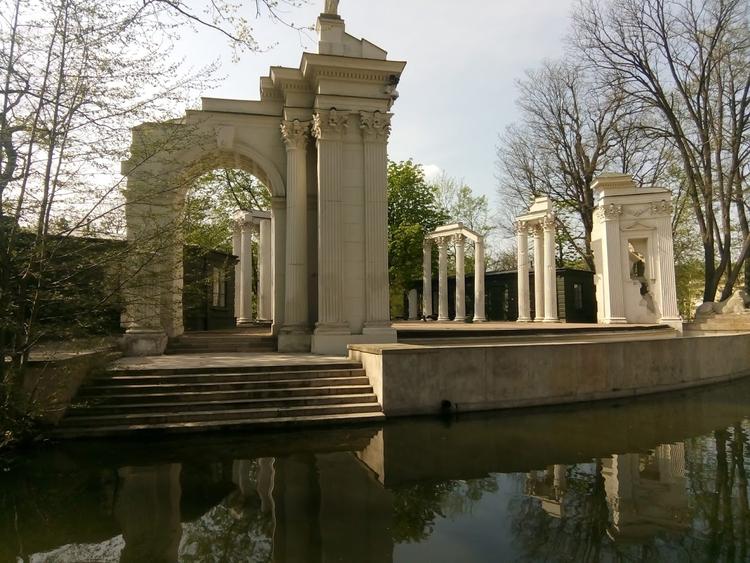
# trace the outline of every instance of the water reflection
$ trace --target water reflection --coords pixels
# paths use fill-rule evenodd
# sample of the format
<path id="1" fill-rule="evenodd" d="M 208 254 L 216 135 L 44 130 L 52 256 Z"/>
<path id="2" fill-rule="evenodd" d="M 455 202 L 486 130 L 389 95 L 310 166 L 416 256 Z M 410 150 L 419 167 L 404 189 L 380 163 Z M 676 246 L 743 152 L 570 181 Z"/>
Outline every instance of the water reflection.
<path id="1" fill-rule="evenodd" d="M 451 421 L 424 419 L 394 421 L 383 426 L 272 435 L 205 436 L 150 443 L 74 443 L 39 452 L 0 476 L 0 561 L 110 561 L 139 562 L 210 561 L 295 562 L 488 561 L 506 560 L 595 561 L 747 561 L 748 553 L 747 420 L 750 409 L 750 381 L 671 397 L 658 397 L 628 403 L 474 416 Z"/>

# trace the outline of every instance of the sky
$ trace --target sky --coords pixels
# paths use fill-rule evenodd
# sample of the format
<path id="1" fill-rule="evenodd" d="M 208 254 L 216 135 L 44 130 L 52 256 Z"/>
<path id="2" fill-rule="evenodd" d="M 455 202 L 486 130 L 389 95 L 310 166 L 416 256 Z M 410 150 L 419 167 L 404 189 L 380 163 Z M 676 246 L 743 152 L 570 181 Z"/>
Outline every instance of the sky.
<path id="1" fill-rule="evenodd" d="M 406 61 L 407 65 L 398 88 L 400 97 L 393 108 L 394 117 L 389 149 L 390 159 L 399 161 L 411 158 L 425 166 L 428 177 L 433 178 L 442 172 L 464 181 L 477 193 L 486 194 L 496 206 L 495 156 L 499 133 L 518 118 L 515 81 L 523 76 L 525 70 L 536 67 L 545 59 L 553 59 L 562 55 L 572 0 L 380 0 L 340 0 L 339 11 L 350 35 L 365 38 L 388 51 L 389 59 Z M 234 63 L 230 47 L 222 37 L 205 29 L 184 38 L 177 48 L 196 67 L 218 58 L 225 79 L 217 89 L 207 92 L 205 96 L 241 99 L 259 99 L 259 77 L 267 75 L 270 66 L 299 67 L 302 51 L 317 51 L 315 32 L 302 33 L 267 19 L 253 21 L 255 37 L 266 49 L 261 53 L 245 53 Z M 313 25 L 324 4 L 324 0 L 312 0 L 304 7 L 285 10 L 283 17 L 300 27 Z"/>

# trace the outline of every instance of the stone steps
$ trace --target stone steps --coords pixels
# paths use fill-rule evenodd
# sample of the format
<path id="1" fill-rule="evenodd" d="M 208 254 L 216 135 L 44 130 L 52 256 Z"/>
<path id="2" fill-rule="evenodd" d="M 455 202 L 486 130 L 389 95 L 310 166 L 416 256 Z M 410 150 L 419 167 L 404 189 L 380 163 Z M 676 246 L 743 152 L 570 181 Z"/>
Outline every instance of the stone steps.
<path id="1" fill-rule="evenodd" d="M 280 416 L 261 419 L 254 419 L 251 424 L 245 419 L 155 424 L 134 424 L 128 423 L 108 426 L 68 428 L 63 427 L 56 430 L 54 435 L 60 438 L 93 438 L 127 436 L 137 435 L 143 433 L 155 434 L 176 433 L 188 433 L 223 430 L 228 431 L 250 428 L 262 430 L 293 428 L 303 425 L 320 427 L 333 425 L 356 424 L 370 424 L 385 421 L 385 415 L 380 411 L 371 413 L 361 413 L 314 415 L 308 415 L 303 420 L 299 417 Z"/>
<path id="2" fill-rule="evenodd" d="M 280 362 L 276 365 L 231 366 L 216 368 L 197 367 L 179 368 L 139 368 L 114 369 L 95 379 L 82 388 L 54 434 L 61 437 L 105 436 L 131 433 L 192 431 L 242 427 L 271 427 L 322 423 L 329 420 L 366 422 L 383 419 L 382 410 L 367 376 L 360 363 L 347 362 L 306 365 Z"/>

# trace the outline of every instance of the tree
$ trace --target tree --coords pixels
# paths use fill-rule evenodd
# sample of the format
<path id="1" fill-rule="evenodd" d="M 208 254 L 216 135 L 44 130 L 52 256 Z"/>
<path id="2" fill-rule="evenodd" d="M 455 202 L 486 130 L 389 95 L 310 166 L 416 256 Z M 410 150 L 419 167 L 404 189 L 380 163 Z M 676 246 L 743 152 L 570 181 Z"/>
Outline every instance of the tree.
<path id="1" fill-rule="evenodd" d="M 652 111 L 659 118 L 642 126 L 645 130 L 669 142 L 678 156 L 703 246 L 704 278 L 704 301 L 713 301 L 723 281 L 722 299 L 729 296 L 747 259 L 750 248 L 750 228 L 747 220 L 745 187 L 750 149 L 747 137 L 750 118 L 750 25 L 748 21 L 748 2 L 740 0 L 579 0 L 574 16 L 574 41 L 581 55 L 603 75 L 617 80 L 624 95 Z M 739 225 L 741 245 L 734 245 L 734 221 Z"/>
<path id="2" fill-rule="evenodd" d="M 644 116 L 641 108 L 625 99 L 616 82 L 602 80 L 588 72 L 580 65 L 562 61 L 546 62 L 537 70 L 528 71 L 525 78 L 517 83 L 519 91 L 518 104 L 521 111 L 521 123 L 509 126 L 501 137 L 497 153 L 499 193 L 505 203 L 506 223 L 511 224 L 535 197 L 548 196 L 554 200 L 558 210 L 558 225 L 564 242 L 571 246 L 589 269 L 594 270 L 591 236 L 593 225 L 594 196 L 591 187 L 596 176 L 608 169 L 632 173 L 640 180 L 653 181 L 663 170 L 664 162 L 657 143 L 641 134 L 634 125 Z"/>
<path id="3" fill-rule="evenodd" d="M 458 181 L 444 173 L 435 181 L 434 186 L 438 203 L 448 216 L 448 220 L 454 222 L 460 222 L 470 229 L 475 231 L 484 236 L 488 235 L 492 229 L 490 217 L 489 204 L 487 197 L 483 195 L 475 195 L 471 188 L 462 181 Z"/>
<path id="4" fill-rule="evenodd" d="M 184 26 L 208 28 L 223 35 L 237 52 L 259 50 L 241 5 L 220 1 L 186 3 L 181 0 L 127 0 L 115 3 L 79 0 L 0 0 L 0 262 L 0 353 L 11 362 L 0 361 L 0 408 L 16 409 L 23 367 L 33 346 L 45 335 L 45 326 L 39 316 L 40 295 L 51 274 L 48 265 L 62 239 L 83 232 L 112 231 L 122 224 L 121 180 L 111 167 L 126 157 L 130 139 L 130 128 L 141 122 L 165 120 L 198 91 L 211 83 L 214 67 L 190 71 L 165 55 Z M 280 22 L 279 9 L 282 5 L 297 6 L 305 0 L 256 0 L 250 4 L 256 17 L 264 15 Z M 19 245 L 22 232 L 32 234 L 31 244 Z M 66 226 L 51 239 L 52 224 Z"/>
<path id="5" fill-rule="evenodd" d="M 422 166 L 410 160 L 399 162 L 389 162 L 388 170 L 389 271 L 391 290 L 391 305 L 398 312 L 401 308 L 401 299 L 410 282 L 421 277 L 422 265 L 422 247 L 425 235 L 446 221 L 449 217 L 439 206 L 435 189 L 426 183 Z"/>

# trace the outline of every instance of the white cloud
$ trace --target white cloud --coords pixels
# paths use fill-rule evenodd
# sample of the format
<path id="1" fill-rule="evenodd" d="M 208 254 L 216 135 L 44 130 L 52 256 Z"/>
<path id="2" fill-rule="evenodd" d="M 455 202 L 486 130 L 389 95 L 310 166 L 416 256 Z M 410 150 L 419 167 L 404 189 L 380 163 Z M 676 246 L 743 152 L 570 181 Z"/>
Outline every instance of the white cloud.
<path id="1" fill-rule="evenodd" d="M 423 166 L 425 177 L 427 183 L 431 183 L 437 180 L 444 172 L 442 168 L 437 165 L 433 164 L 428 164 Z"/>

